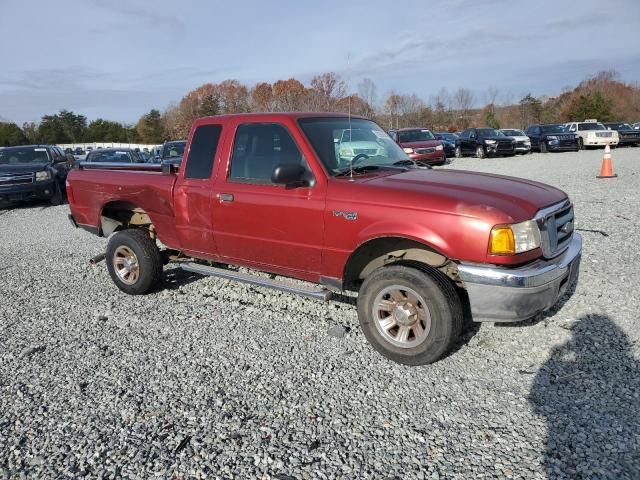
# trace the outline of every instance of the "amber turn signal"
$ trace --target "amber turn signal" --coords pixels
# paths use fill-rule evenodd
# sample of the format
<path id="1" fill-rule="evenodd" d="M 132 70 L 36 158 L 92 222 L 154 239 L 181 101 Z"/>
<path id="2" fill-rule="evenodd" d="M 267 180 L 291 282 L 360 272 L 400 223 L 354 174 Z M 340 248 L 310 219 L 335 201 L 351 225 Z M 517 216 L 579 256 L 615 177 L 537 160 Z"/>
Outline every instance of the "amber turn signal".
<path id="1" fill-rule="evenodd" d="M 489 246 L 489 254 L 498 255 L 512 255 L 516 253 L 515 248 L 515 238 L 512 230 L 510 226 L 495 226 L 491 232 Z"/>

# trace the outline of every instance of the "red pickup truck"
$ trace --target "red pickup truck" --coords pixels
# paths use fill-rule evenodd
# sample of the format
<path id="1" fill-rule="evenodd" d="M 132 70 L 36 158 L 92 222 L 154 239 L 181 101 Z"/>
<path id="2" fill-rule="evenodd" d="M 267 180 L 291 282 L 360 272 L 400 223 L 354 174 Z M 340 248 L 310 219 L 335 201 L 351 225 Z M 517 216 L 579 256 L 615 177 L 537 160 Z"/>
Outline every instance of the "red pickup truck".
<path id="1" fill-rule="evenodd" d="M 281 113 L 228 115 L 198 119 L 192 127 L 182 163 L 177 168 L 173 165 L 78 164 L 68 176 L 67 188 L 72 224 L 108 239 L 105 261 L 115 285 L 128 294 L 144 294 L 159 286 L 164 264 L 179 257 L 185 270 L 252 283 L 327 300 L 336 291 L 358 292 L 357 306 L 360 325 L 367 339 L 378 351 L 394 361 L 412 365 L 434 362 L 450 351 L 470 314 L 474 321 L 518 321 L 531 317 L 555 304 L 578 275 L 582 239 L 573 229 L 573 207 L 566 194 L 553 187 L 517 178 L 417 166 L 374 121 L 336 114 Z M 239 266 L 313 283 L 273 279 L 236 270 Z"/>

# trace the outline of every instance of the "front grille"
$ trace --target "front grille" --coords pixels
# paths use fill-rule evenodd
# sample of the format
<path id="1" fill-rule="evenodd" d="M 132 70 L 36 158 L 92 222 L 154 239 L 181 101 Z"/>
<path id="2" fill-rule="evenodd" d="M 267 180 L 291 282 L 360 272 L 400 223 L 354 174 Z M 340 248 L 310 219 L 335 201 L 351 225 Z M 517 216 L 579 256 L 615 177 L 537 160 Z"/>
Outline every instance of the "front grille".
<path id="1" fill-rule="evenodd" d="M 415 153 L 422 154 L 429 154 L 435 152 L 435 148 L 417 148 L 419 149 L 414 149 Z"/>
<path id="2" fill-rule="evenodd" d="M 610 132 L 596 132 L 596 137 L 605 138 L 610 138 L 612 135 L 612 133 Z"/>
<path id="3" fill-rule="evenodd" d="M 536 218 L 541 234 L 541 244 L 544 256 L 550 258 L 555 256 L 563 251 L 568 245 L 572 237 L 574 229 L 574 213 L 572 204 L 567 200 L 542 210 L 538 214 Z"/>
<path id="4" fill-rule="evenodd" d="M 497 145 L 497 151 L 500 152 L 504 152 L 508 153 L 514 151 L 514 143 L 512 142 L 507 142 L 499 141 Z"/>
<path id="5" fill-rule="evenodd" d="M 572 135 L 558 135 L 558 140 L 563 141 L 570 141 L 575 142 L 575 137 Z"/>
<path id="6" fill-rule="evenodd" d="M 370 149 L 363 148 L 359 149 L 354 149 L 354 154 L 357 155 L 363 154 L 368 155 L 374 155 L 377 153 L 377 149 Z"/>
<path id="7" fill-rule="evenodd" d="M 14 185 L 18 185 L 27 184 L 33 183 L 33 174 L 21 174 L 0 174 L 0 187 L 6 187 Z"/>

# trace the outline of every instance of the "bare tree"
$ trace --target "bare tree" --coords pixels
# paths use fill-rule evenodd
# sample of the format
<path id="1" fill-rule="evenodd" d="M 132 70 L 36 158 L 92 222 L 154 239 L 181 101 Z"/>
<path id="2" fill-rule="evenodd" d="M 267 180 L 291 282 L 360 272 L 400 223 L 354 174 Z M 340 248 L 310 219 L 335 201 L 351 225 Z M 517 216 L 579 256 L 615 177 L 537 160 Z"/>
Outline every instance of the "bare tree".
<path id="1" fill-rule="evenodd" d="M 495 109 L 497 99 L 499 92 L 497 88 L 493 86 L 489 86 L 485 95 L 486 103 L 485 103 L 488 110 L 493 112 Z"/>
<path id="2" fill-rule="evenodd" d="M 471 122 L 470 113 L 471 115 L 471 110 L 475 102 L 475 96 L 471 90 L 464 88 L 460 88 L 453 94 L 453 101 L 459 115 L 461 126 L 463 128 L 467 128 Z"/>
<path id="3" fill-rule="evenodd" d="M 375 108 L 377 97 L 377 91 L 375 83 L 369 78 L 365 78 L 357 85 L 359 96 L 360 98 L 369 104 L 371 108 Z"/>

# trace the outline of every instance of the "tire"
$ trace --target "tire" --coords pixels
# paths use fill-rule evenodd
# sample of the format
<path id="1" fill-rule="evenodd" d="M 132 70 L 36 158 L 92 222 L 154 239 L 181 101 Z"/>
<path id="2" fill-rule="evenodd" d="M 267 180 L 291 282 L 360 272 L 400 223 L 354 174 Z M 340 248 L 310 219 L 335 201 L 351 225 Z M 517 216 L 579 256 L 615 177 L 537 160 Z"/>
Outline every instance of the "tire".
<path id="1" fill-rule="evenodd" d="M 55 190 L 53 195 L 50 200 L 51 205 L 56 206 L 60 205 L 63 203 L 64 199 L 63 195 L 62 190 L 58 182 L 57 181 L 53 184 L 55 185 Z"/>
<path id="2" fill-rule="evenodd" d="M 475 153 L 476 158 L 482 159 L 486 157 L 486 154 L 483 147 L 482 146 L 478 146 L 476 149 L 476 155 Z"/>
<path id="3" fill-rule="evenodd" d="M 541 141 L 540 144 L 540 153 L 546 154 L 547 152 L 548 154 L 548 149 L 546 143 L 547 142 Z"/>
<path id="4" fill-rule="evenodd" d="M 456 158 L 461 158 L 462 156 L 462 151 L 460 146 L 456 146 L 454 152 L 455 159 Z"/>
<path id="5" fill-rule="evenodd" d="M 120 290 L 131 295 L 140 295 L 148 293 L 158 286 L 162 278 L 163 262 L 160 252 L 154 240 L 151 239 L 147 231 L 139 229 L 130 229 L 114 233 L 107 244 L 106 258 L 107 268 L 113 281 Z"/>
<path id="6" fill-rule="evenodd" d="M 578 149 L 581 150 L 585 150 L 584 142 L 583 142 L 582 138 L 579 138 L 578 141 Z"/>
<path id="7" fill-rule="evenodd" d="M 358 315 L 361 328 L 365 336 L 374 349 L 394 362 L 414 366 L 432 363 L 440 359 L 449 352 L 461 333 L 463 325 L 463 311 L 460 299 L 452 284 L 444 274 L 425 265 L 403 265 L 382 266 L 371 273 L 365 280 L 360 289 L 358 299 Z M 388 308 L 393 308 L 393 313 L 389 313 Z"/>

